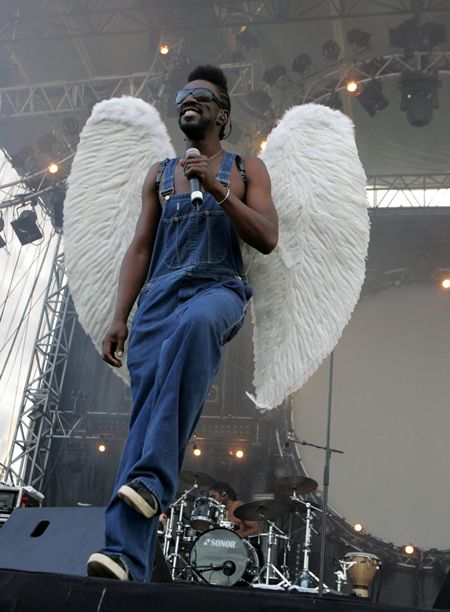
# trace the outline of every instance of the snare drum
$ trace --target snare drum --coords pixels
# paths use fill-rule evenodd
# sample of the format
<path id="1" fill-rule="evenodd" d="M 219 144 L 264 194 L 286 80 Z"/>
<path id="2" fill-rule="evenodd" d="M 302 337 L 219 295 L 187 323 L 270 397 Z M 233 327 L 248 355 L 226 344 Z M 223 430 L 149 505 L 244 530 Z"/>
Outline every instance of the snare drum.
<path id="1" fill-rule="evenodd" d="M 362 597 L 368 598 L 368 588 L 381 564 L 380 560 L 376 555 L 363 552 L 350 552 L 344 555 L 344 560 L 347 562 L 354 562 L 354 564 L 346 571 L 353 585 L 352 594 Z"/>
<path id="2" fill-rule="evenodd" d="M 210 585 L 231 586 L 239 582 L 251 583 L 259 572 L 259 564 L 257 555 L 253 546 L 233 531 L 222 528 L 215 528 L 200 535 L 194 543 L 190 552 L 189 563 Z"/>
<path id="3" fill-rule="evenodd" d="M 220 513 L 219 504 L 215 499 L 208 497 L 199 497 L 195 499 L 190 519 L 190 524 L 196 531 L 203 532 L 216 526 L 218 522 Z"/>

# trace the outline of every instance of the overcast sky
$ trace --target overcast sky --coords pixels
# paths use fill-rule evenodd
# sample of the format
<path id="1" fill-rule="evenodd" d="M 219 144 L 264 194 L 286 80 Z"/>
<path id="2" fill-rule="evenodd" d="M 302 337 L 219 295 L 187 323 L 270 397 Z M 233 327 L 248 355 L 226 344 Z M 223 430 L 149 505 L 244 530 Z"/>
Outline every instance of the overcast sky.
<path id="1" fill-rule="evenodd" d="M 4 463 L 8 450 L 8 442 L 14 431 L 15 419 L 20 407 L 24 385 L 29 367 L 42 305 L 42 297 L 47 285 L 56 239 L 51 240 L 52 230 L 50 222 L 42 217 L 40 210 L 36 210 L 45 238 L 38 243 L 21 246 L 10 225 L 10 221 L 17 216 L 18 212 L 12 208 L 2 210 L 5 227 L 1 235 L 8 245 L 0 250 L 0 461 Z M 0 150 L 0 187 L 12 182 L 18 178 L 16 173 L 6 160 Z M 0 191 L 0 204 L 20 192 L 20 187 L 8 187 Z"/>

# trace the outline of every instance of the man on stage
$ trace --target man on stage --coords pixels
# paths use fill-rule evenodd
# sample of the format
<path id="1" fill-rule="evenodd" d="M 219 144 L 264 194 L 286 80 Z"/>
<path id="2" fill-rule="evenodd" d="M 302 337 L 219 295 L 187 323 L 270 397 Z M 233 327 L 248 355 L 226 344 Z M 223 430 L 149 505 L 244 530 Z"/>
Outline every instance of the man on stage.
<path id="1" fill-rule="evenodd" d="M 151 167 L 143 186 L 142 207 L 135 234 L 122 263 L 114 319 L 103 341 L 103 358 L 111 366 L 120 367 L 128 332 L 127 321 L 134 302 L 140 296 L 129 340 L 128 357 L 133 405 L 129 433 L 119 468 L 113 496 L 106 510 L 105 548 L 92 555 L 88 562 L 88 575 L 126 580 L 149 581 L 152 575 L 158 516 L 173 500 L 186 446 L 193 432 L 220 361 L 222 346 L 234 336 L 243 324 L 247 303 L 252 293 L 246 279 L 239 245 L 241 240 L 263 253 L 271 253 L 278 240 L 277 215 L 271 198 L 270 181 L 264 162 L 255 157 L 241 158 L 222 149 L 221 142 L 229 125 L 230 105 L 226 79 L 222 71 L 214 66 L 200 66 L 189 75 L 187 85 L 177 92 L 175 100 L 180 128 L 185 134 L 188 147 L 195 147 L 201 154 L 167 160 Z M 194 177 L 199 180 L 203 194 L 201 203 L 192 204 L 190 179 Z"/>

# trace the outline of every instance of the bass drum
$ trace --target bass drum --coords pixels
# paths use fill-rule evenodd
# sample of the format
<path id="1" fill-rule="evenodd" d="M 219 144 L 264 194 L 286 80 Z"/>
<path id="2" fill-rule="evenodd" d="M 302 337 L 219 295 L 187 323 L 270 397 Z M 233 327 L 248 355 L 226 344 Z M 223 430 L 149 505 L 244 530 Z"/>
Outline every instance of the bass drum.
<path id="1" fill-rule="evenodd" d="M 257 554 L 253 546 L 232 530 L 221 528 L 215 528 L 200 535 L 196 540 L 191 549 L 189 563 L 210 585 L 231 586 L 239 582 L 251 583 L 259 571 L 259 563 Z"/>

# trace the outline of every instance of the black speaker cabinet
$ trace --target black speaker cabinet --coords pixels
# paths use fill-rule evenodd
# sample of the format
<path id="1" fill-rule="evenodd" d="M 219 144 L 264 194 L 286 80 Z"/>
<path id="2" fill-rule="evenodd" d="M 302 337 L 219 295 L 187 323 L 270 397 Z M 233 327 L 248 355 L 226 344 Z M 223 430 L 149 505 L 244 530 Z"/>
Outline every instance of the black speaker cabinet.
<path id="1" fill-rule="evenodd" d="M 89 555 L 103 547 L 104 533 L 104 507 L 54 507 L 50 508 L 17 508 L 0 530 L 0 567 L 6 569 L 59 573 L 86 576 L 86 563 Z"/>
<path id="2" fill-rule="evenodd" d="M 86 562 L 90 555 L 104 546 L 104 507 L 53 507 L 51 508 L 17 508 L 0 530 L 0 568 L 18 570 L 56 573 L 86 576 Z M 171 575 L 158 542 L 156 551 L 153 582 L 171 582 Z"/>

